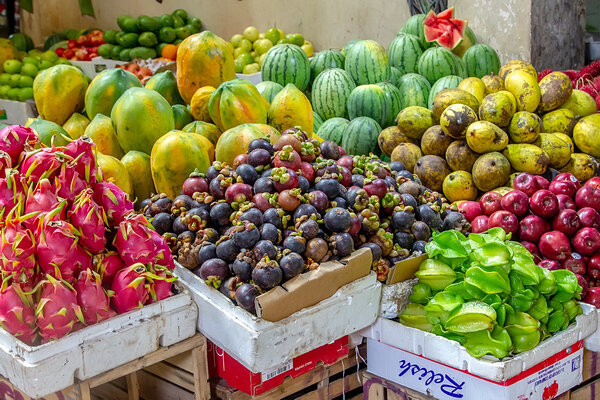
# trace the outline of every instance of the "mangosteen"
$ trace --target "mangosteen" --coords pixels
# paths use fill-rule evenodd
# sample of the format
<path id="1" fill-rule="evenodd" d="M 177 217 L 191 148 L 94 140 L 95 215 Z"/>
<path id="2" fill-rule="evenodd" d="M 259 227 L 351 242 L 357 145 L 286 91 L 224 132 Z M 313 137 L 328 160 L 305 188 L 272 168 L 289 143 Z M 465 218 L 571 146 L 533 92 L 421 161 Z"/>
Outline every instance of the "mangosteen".
<path id="1" fill-rule="evenodd" d="M 351 186 L 354 186 L 362 188 L 364 186 L 364 182 L 365 178 L 363 175 L 359 174 L 354 174 L 353 173 L 352 178 Z"/>
<path id="2" fill-rule="evenodd" d="M 187 195 L 193 198 L 193 194 L 198 192 L 201 193 L 208 191 L 208 180 L 197 170 L 192 172 L 188 178 L 183 182 L 182 189 L 182 194 Z"/>
<path id="3" fill-rule="evenodd" d="M 311 219 L 307 219 L 299 224 L 296 228 L 296 231 L 302 234 L 302 235 L 306 240 L 310 240 L 318 236 L 319 229 L 319 225 L 316 221 Z"/>
<path id="4" fill-rule="evenodd" d="M 392 214 L 391 218 L 391 222 L 392 226 L 395 230 L 410 229 L 415 221 L 415 217 L 413 213 L 405 211 L 399 211 Z"/>
<path id="5" fill-rule="evenodd" d="M 256 226 L 258 227 L 262 225 L 263 223 L 263 215 L 261 211 L 259 209 L 255 208 L 250 208 L 241 215 L 239 219 L 241 221 L 247 221 L 252 223 Z"/>
<path id="6" fill-rule="evenodd" d="M 217 242 L 219 238 L 219 234 L 216 229 L 212 228 L 206 228 L 196 233 L 196 243 L 201 243 L 206 242 L 215 243 Z"/>
<path id="7" fill-rule="evenodd" d="M 146 214 L 150 216 L 154 216 L 160 213 L 170 213 L 172 208 L 173 204 L 172 200 L 164 194 L 160 194 L 152 197 L 151 202 L 148 206 L 147 211 L 146 209 Z"/>
<path id="8" fill-rule="evenodd" d="M 163 212 L 155 215 L 152 220 L 152 225 L 157 232 L 161 235 L 167 232 L 172 232 L 173 226 L 174 218 L 168 213 Z"/>
<path id="9" fill-rule="evenodd" d="M 415 180 L 414 176 L 410 171 L 406 170 L 402 170 L 397 172 L 396 176 L 402 177 L 410 180 L 413 181 Z"/>
<path id="10" fill-rule="evenodd" d="M 414 197 L 418 197 L 422 192 L 422 186 L 419 184 L 413 181 L 407 181 L 403 183 L 398 187 L 398 192 L 401 194 L 408 194 Z"/>
<path id="11" fill-rule="evenodd" d="M 273 170 L 272 172 L 272 168 L 267 168 L 261 173 L 261 177 L 263 177 L 267 178 L 271 177 Z"/>
<path id="12" fill-rule="evenodd" d="M 271 160 L 271 153 L 266 150 L 261 148 L 257 148 L 248 153 L 248 161 L 247 159 L 248 164 L 254 167 L 263 167 L 270 164 Z"/>
<path id="13" fill-rule="evenodd" d="M 463 232 L 469 229 L 470 225 L 463 214 L 460 212 L 454 211 L 450 211 L 445 218 L 443 225 L 442 230 L 449 230 L 454 229 Z"/>
<path id="14" fill-rule="evenodd" d="M 174 199 L 172 203 L 171 212 L 176 215 L 181 214 L 179 213 L 184 212 L 190 210 L 192 205 L 193 200 L 190 196 L 184 195 L 179 195 Z"/>
<path id="15" fill-rule="evenodd" d="M 176 235 L 178 235 L 188 230 L 187 226 L 185 223 L 184 218 L 181 217 L 183 216 L 179 216 L 174 219 L 172 227 L 173 231 Z"/>
<path id="16" fill-rule="evenodd" d="M 406 168 L 403 162 L 398 161 L 394 161 L 389 163 L 390 169 L 397 172 L 405 170 Z"/>
<path id="17" fill-rule="evenodd" d="M 344 232 L 348 230 L 352 221 L 352 217 L 348 211 L 343 208 L 339 207 L 335 207 L 328 210 L 325 215 L 323 219 L 325 227 L 331 232 Z"/>
<path id="18" fill-rule="evenodd" d="M 398 244 L 401 247 L 405 249 L 411 249 L 414 243 L 414 239 L 412 235 L 410 233 L 404 232 L 396 232 L 394 235 L 394 243 Z"/>
<path id="19" fill-rule="evenodd" d="M 282 239 L 281 231 L 274 225 L 270 223 L 265 223 L 260 227 L 261 236 L 261 240 L 267 240 L 275 244 L 279 244 Z"/>
<path id="20" fill-rule="evenodd" d="M 329 238 L 330 245 L 333 251 L 333 254 L 341 258 L 348 256 L 354 251 L 354 242 L 351 236 L 347 233 L 336 233 Z"/>
<path id="21" fill-rule="evenodd" d="M 327 242 L 323 239 L 318 237 L 312 239 L 307 242 L 305 253 L 305 256 L 315 262 L 319 262 L 326 258 L 329 248 Z"/>
<path id="22" fill-rule="evenodd" d="M 320 145 L 321 154 L 324 158 L 329 159 L 336 160 L 341 156 L 339 147 L 336 142 L 330 141 L 323 141 Z"/>
<path id="23" fill-rule="evenodd" d="M 268 141 L 267 140 L 262 138 L 257 138 L 259 139 L 254 139 L 249 143 L 247 151 L 249 153 L 254 150 L 257 149 L 263 149 L 267 150 L 272 156 L 274 154 L 274 150 L 272 144 Z"/>
<path id="24" fill-rule="evenodd" d="M 417 253 L 425 253 L 425 250 L 426 242 L 422 240 L 418 240 L 416 241 L 415 241 L 412 247 L 412 252 Z"/>
<path id="25" fill-rule="evenodd" d="M 144 211 L 151 203 L 151 199 L 147 198 L 148 199 L 145 199 L 138 204 L 137 209 L 139 211 Z"/>
<path id="26" fill-rule="evenodd" d="M 281 217 L 283 213 L 284 212 L 276 208 L 270 208 L 265 211 L 263 215 L 263 221 L 275 225 L 278 229 L 282 230 L 284 229 Z"/>
<path id="27" fill-rule="evenodd" d="M 237 287 L 243 282 L 236 276 L 234 276 L 229 278 L 224 282 L 223 282 L 219 288 L 219 291 L 222 293 L 227 297 L 234 302 L 235 302 L 235 295 Z"/>
<path id="28" fill-rule="evenodd" d="M 315 207 L 317 211 L 321 214 L 325 212 L 329 205 L 329 200 L 326 194 L 322 191 L 315 189 L 308 194 L 308 199 L 309 203 Z"/>
<path id="29" fill-rule="evenodd" d="M 200 265 L 205 261 L 212 258 L 217 258 L 216 249 L 216 245 L 212 243 L 208 242 L 203 242 L 200 246 L 196 246 L 197 248 L 197 254 L 198 264 L 201 264 Z"/>
<path id="30" fill-rule="evenodd" d="M 423 204 L 418 207 L 418 213 L 419 219 L 425 223 L 433 229 L 438 230 L 442 228 L 443 222 L 440 215 L 437 211 L 433 210 L 429 204 Z"/>
<path id="31" fill-rule="evenodd" d="M 220 171 L 220 164 L 218 169 L 214 166 L 218 164 L 217 163 L 213 163 L 213 165 L 209 166 L 207 169 L 205 174 L 207 179 L 209 182 L 215 179 L 219 175 Z"/>
<path id="32" fill-rule="evenodd" d="M 184 221 L 190 231 L 196 231 L 205 227 L 208 223 L 210 218 L 209 213 L 206 209 L 202 208 L 193 208 L 186 212 L 183 218 Z"/>
<path id="33" fill-rule="evenodd" d="M 218 258 L 214 258 L 206 261 L 200 265 L 200 267 L 196 268 L 193 272 L 202 279 L 209 285 L 214 287 L 218 289 L 221 285 L 230 275 L 230 270 L 228 264 L 222 259 Z"/>
<path id="34" fill-rule="evenodd" d="M 274 184 L 274 182 L 268 177 L 259 177 L 254 183 L 253 189 L 255 194 L 264 193 L 275 193 L 276 191 Z"/>
<path id="35" fill-rule="evenodd" d="M 332 201 L 332 205 L 335 204 L 335 207 L 338 207 L 346 209 L 348 206 L 347 200 L 343 197 L 339 197 L 339 196 Z"/>
<path id="36" fill-rule="evenodd" d="M 397 185 L 396 181 L 393 177 L 389 176 L 387 176 L 383 178 L 389 190 L 397 190 Z"/>
<path id="37" fill-rule="evenodd" d="M 255 304 L 255 299 L 260 295 L 260 291 L 254 284 L 245 283 L 237 287 L 235 294 L 235 299 L 238 305 L 247 311 L 255 315 L 256 315 Z"/>
<path id="38" fill-rule="evenodd" d="M 268 290 L 280 284 L 283 276 L 282 270 L 276 260 L 272 259 L 267 260 L 266 258 L 258 262 L 252 272 L 252 278 L 253 282 L 259 286 L 263 290 Z"/>
<path id="39" fill-rule="evenodd" d="M 401 194 L 404 204 L 413 208 L 413 210 L 416 210 L 418 206 L 417 200 L 412 195 L 408 194 Z"/>
<path id="40" fill-rule="evenodd" d="M 255 260 L 261 260 L 264 256 L 268 256 L 271 259 L 275 259 L 277 255 L 277 250 L 275 246 L 272 241 L 266 240 L 261 240 L 256 243 L 253 249 Z"/>
<path id="41" fill-rule="evenodd" d="M 339 183 L 336 179 L 330 178 L 320 179 L 315 185 L 315 189 L 324 192 L 327 196 L 329 200 L 331 200 L 338 196 L 339 190 Z"/>
<path id="42" fill-rule="evenodd" d="M 373 263 L 381 259 L 382 255 L 382 250 L 380 246 L 375 243 L 369 242 L 366 243 L 359 247 L 362 248 L 369 248 L 371 251 Z"/>
<path id="43" fill-rule="evenodd" d="M 303 193 L 307 193 L 310 189 L 310 183 L 308 179 L 306 177 L 299 175 L 298 178 L 298 186 L 296 187 L 300 188 Z"/>
<path id="44" fill-rule="evenodd" d="M 280 268 L 283 274 L 283 280 L 286 281 L 296 276 L 301 273 L 304 269 L 304 261 L 301 255 L 294 252 L 292 252 L 281 258 L 279 264 Z"/>
<path id="45" fill-rule="evenodd" d="M 431 231 L 429 227 L 425 222 L 421 221 L 417 221 L 411 226 L 411 231 L 414 237 L 417 241 L 427 241 L 431 236 Z"/>
<path id="46" fill-rule="evenodd" d="M 222 185 L 222 180 L 218 178 L 214 178 L 216 179 L 211 180 L 209 184 L 209 193 L 216 199 L 220 199 L 224 198 L 225 192 L 227 187 L 226 185 Z"/>
<path id="47" fill-rule="evenodd" d="M 253 223 L 247 222 L 243 225 L 237 226 L 235 230 L 239 229 L 233 236 L 233 240 L 238 248 L 251 248 L 261 239 L 261 235 L 259 230 Z"/>
<path id="48" fill-rule="evenodd" d="M 236 172 L 242 179 L 245 184 L 253 185 L 259 177 L 258 173 L 254 167 L 249 164 L 242 164 L 236 168 Z"/>
<path id="49" fill-rule="evenodd" d="M 226 239 L 217 244 L 216 253 L 219 258 L 228 262 L 234 261 L 240 249 L 235 243 L 235 241 L 231 239 Z"/>
<path id="50" fill-rule="evenodd" d="M 223 226 L 229 223 L 230 216 L 233 211 L 230 205 L 226 202 L 222 202 L 214 205 L 211 209 L 210 213 L 211 223 L 217 226 Z"/>
<path id="51" fill-rule="evenodd" d="M 297 235 L 290 235 L 286 237 L 283 243 L 283 248 L 288 249 L 299 254 L 303 254 L 305 250 L 306 246 L 306 240 L 304 237 Z"/>
<path id="52" fill-rule="evenodd" d="M 252 271 L 255 263 L 252 251 L 248 250 L 243 250 L 237 256 L 233 263 L 233 271 L 241 280 L 246 282 L 250 280 Z"/>
<path id="53" fill-rule="evenodd" d="M 317 210 L 313 205 L 305 203 L 298 206 L 294 212 L 293 216 L 293 220 L 296 221 L 305 215 L 308 219 L 315 215 L 316 218 L 320 218 L 320 216 Z"/>

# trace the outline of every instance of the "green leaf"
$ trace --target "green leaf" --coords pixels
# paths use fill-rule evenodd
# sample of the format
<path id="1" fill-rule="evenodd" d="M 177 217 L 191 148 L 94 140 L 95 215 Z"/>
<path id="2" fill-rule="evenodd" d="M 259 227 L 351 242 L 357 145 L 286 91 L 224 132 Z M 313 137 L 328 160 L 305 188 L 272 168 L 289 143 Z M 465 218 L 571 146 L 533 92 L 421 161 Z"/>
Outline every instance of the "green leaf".
<path id="1" fill-rule="evenodd" d="M 94 9 L 93 7 L 92 0 L 78 0 L 80 9 L 82 15 L 87 15 L 93 17 L 95 17 Z"/>
<path id="2" fill-rule="evenodd" d="M 33 0 L 21 0 L 19 3 L 21 9 L 30 12 L 28 13 L 33 13 Z"/>

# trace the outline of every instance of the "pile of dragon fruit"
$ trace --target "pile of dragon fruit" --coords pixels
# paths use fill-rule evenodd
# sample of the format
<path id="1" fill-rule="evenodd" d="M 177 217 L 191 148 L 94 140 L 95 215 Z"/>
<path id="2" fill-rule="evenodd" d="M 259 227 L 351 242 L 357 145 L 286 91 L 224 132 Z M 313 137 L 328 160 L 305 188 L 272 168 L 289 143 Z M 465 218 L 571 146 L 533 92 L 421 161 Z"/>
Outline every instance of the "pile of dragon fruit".
<path id="1" fill-rule="evenodd" d="M 145 217 L 134 213 L 134 205 L 127 194 L 110 181 L 104 181 L 96 163 L 95 146 L 85 135 L 63 147 L 44 147 L 40 145 L 36 133 L 28 128 L 14 125 L 0 130 L 0 223 L 2 239 L 0 243 L 0 271 L 3 277 L 0 292 L 0 326 L 27 344 L 45 343 L 116 315 L 168 297 L 172 294 L 174 259 L 164 239 L 154 231 Z"/>
<path id="2" fill-rule="evenodd" d="M 563 71 L 571 80 L 573 88 L 584 91 L 594 98 L 598 107 L 600 108 L 600 60 L 596 60 L 589 64 L 578 70 L 567 70 Z M 551 69 L 545 69 L 538 74 L 538 80 L 540 81 L 545 76 L 554 71 Z"/>

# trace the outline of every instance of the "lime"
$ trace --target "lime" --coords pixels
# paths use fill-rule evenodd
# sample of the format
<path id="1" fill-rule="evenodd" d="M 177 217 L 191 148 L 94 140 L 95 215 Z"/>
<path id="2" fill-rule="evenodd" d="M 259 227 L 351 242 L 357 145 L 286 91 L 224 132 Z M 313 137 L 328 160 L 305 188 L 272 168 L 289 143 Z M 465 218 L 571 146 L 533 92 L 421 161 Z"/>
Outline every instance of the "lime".
<path id="1" fill-rule="evenodd" d="M 138 31 L 138 23 L 136 19 L 132 17 L 128 16 L 123 21 L 121 28 L 124 32 L 132 32 L 134 33 Z"/>
<path id="2" fill-rule="evenodd" d="M 25 101 L 33 98 L 33 88 L 29 87 L 25 87 L 25 88 L 18 89 L 17 97 L 19 101 Z"/>
<path id="3" fill-rule="evenodd" d="M 276 44 L 280 39 L 280 34 L 278 30 L 274 28 L 270 28 L 265 34 L 265 38 L 269 40 L 274 44 Z"/>
<path id="4" fill-rule="evenodd" d="M 177 38 L 182 39 L 184 39 L 191 35 L 192 31 L 191 33 L 187 26 L 181 26 L 183 27 L 179 27 L 175 28 L 175 31 Z"/>
<path id="5" fill-rule="evenodd" d="M 38 71 L 38 67 L 32 64 L 23 64 L 21 71 L 21 74 L 26 76 L 29 77 L 33 78 L 37 75 Z"/>
<path id="6" fill-rule="evenodd" d="M 7 91 L 7 97 L 12 100 L 18 100 L 18 94 L 20 93 L 20 89 L 18 88 L 12 88 Z"/>
<path id="7" fill-rule="evenodd" d="M 103 35 L 103 39 L 106 43 L 111 44 L 117 44 L 116 39 L 117 32 L 118 31 L 110 29 L 112 30 L 108 30 L 104 31 Z"/>
<path id="8" fill-rule="evenodd" d="M 188 19 L 188 12 L 182 9 L 176 9 L 172 14 L 172 15 L 177 16 L 185 21 Z"/>
<path id="9" fill-rule="evenodd" d="M 171 16 L 173 17 L 174 24 L 174 28 L 181 27 L 185 25 L 185 21 L 183 19 L 176 15 Z"/>
<path id="10" fill-rule="evenodd" d="M 173 42 L 176 38 L 176 33 L 174 28 L 166 26 L 165 26 L 160 29 L 159 33 L 159 37 L 160 42 L 169 43 Z"/>
<path id="11" fill-rule="evenodd" d="M 313 44 L 307 43 L 306 43 L 300 47 L 304 51 L 308 58 L 312 57 L 314 52 L 312 45 Z"/>
<path id="12" fill-rule="evenodd" d="M 237 47 L 243 49 L 244 49 L 244 51 L 248 52 L 252 50 L 252 42 L 245 38 L 244 38 Z"/>
<path id="13" fill-rule="evenodd" d="M 305 41 L 303 36 L 302 35 L 298 33 L 294 33 L 294 34 L 289 35 L 288 39 L 290 40 L 290 43 L 295 44 L 298 46 L 302 46 L 303 45 Z"/>
<path id="14" fill-rule="evenodd" d="M 163 14 L 160 18 L 160 22 L 162 27 L 174 27 L 174 21 L 172 15 L 168 14 Z"/>
<path id="15" fill-rule="evenodd" d="M 187 19 L 187 24 L 194 26 L 194 27 L 196 30 L 196 32 L 200 32 L 201 31 L 203 26 L 201 21 L 199 18 L 195 17 L 191 17 Z"/>
<path id="16" fill-rule="evenodd" d="M 266 53 L 261 55 L 260 54 L 258 61 L 259 66 L 262 66 L 263 61 L 265 57 Z"/>
<path id="17" fill-rule="evenodd" d="M 3 85 L 1 86 L 0 87 L 0 98 L 7 98 L 7 92 L 12 88 L 8 85 Z"/>
<path id="18" fill-rule="evenodd" d="M 251 74 L 258 73 L 260 70 L 258 63 L 247 64 L 243 69 L 243 74 Z"/>
<path id="19" fill-rule="evenodd" d="M 237 48 L 240 44 L 243 39 L 243 36 L 240 34 L 235 34 L 231 37 L 230 41 L 233 46 Z"/>
<path id="20" fill-rule="evenodd" d="M 33 57 L 40 58 L 42 54 L 43 53 L 39 50 L 34 48 L 34 49 L 29 50 L 29 52 L 27 54 Z"/>
<path id="21" fill-rule="evenodd" d="M 31 64 L 37 67 L 39 66 L 40 60 L 34 57 L 29 56 L 25 56 L 22 61 L 24 66 L 26 64 Z"/>
<path id="22" fill-rule="evenodd" d="M 53 51 L 52 50 L 48 50 L 43 53 L 42 54 L 40 58 L 43 60 L 49 61 L 53 63 L 59 58 L 57 54 Z"/>
<path id="23" fill-rule="evenodd" d="M 138 42 L 140 46 L 149 47 L 155 47 L 158 42 L 158 40 L 156 36 L 153 32 L 144 32 L 139 35 Z"/>
<path id="24" fill-rule="evenodd" d="M 18 85 L 20 88 L 33 87 L 33 84 L 34 78 L 30 76 L 22 75 L 21 75 L 19 80 L 19 84 Z"/>
<path id="25" fill-rule="evenodd" d="M 265 33 L 259 33 L 257 41 L 258 40 L 267 38 L 265 36 Z"/>
<path id="26" fill-rule="evenodd" d="M 132 48 L 138 45 L 138 41 L 139 35 L 136 33 L 125 33 L 125 34 L 118 37 L 118 44 L 125 48 Z"/>
<path id="27" fill-rule="evenodd" d="M 190 31 L 190 34 L 194 34 L 200 32 L 200 30 L 195 27 L 195 26 L 191 24 L 187 24 L 183 27 Z"/>
<path id="28" fill-rule="evenodd" d="M 60 64 L 68 65 L 72 65 L 72 63 L 68 60 L 64 58 L 60 58 L 56 61 L 55 65 Z"/>
<path id="29" fill-rule="evenodd" d="M 52 67 L 52 66 L 61 62 L 61 60 L 66 60 L 64 59 L 60 58 L 56 60 L 55 63 L 51 62 L 47 60 L 42 60 L 40 63 L 39 70 L 43 70 Z"/>
<path id="30" fill-rule="evenodd" d="M 254 42 L 253 47 L 256 53 L 259 55 L 266 53 L 272 46 L 273 48 L 273 43 L 268 39 L 258 39 L 258 40 Z"/>
<path id="31" fill-rule="evenodd" d="M 241 55 L 245 53 L 249 53 L 246 50 L 238 47 L 239 48 L 235 48 L 233 52 L 234 56 L 234 58 L 238 58 Z"/>
<path id="32" fill-rule="evenodd" d="M 6 60 L 3 64 L 3 68 L 4 72 L 11 74 L 18 74 L 20 71 L 22 66 L 22 62 L 19 61 L 14 59 L 8 59 L 10 60 Z"/>
<path id="33" fill-rule="evenodd" d="M 280 39 L 285 38 L 286 35 L 284 31 L 280 29 L 276 28 L 274 29 L 277 29 L 279 31 L 280 35 Z"/>
<path id="34" fill-rule="evenodd" d="M 10 84 L 10 77 L 11 75 L 7 73 L 4 73 L 0 74 L 0 85 L 4 86 Z"/>
<path id="35" fill-rule="evenodd" d="M 159 57 L 163 54 L 162 53 L 163 48 L 169 43 L 158 43 L 155 47 L 156 52 Z"/>
<path id="36" fill-rule="evenodd" d="M 241 59 L 236 58 L 234 61 L 235 71 L 237 73 L 242 73 L 242 71 L 245 65 Z"/>
<path id="37" fill-rule="evenodd" d="M 253 26 L 249 26 L 243 31 L 243 35 L 245 39 L 250 40 L 248 41 L 253 42 L 258 39 L 259 33 L 257 28 Z"/>
<path id="38" fill-rule="evenodd" d="M 137 22 L 138 28 L 140 31 L 147 32 L 154 32 L 159 30 L 161 26 L 159 22 L 158 22 L 153 18 L 143 15 L 138 17 Z"/>
<path id="39" fill-rule="evenodd" d="M 117 45 L 112 48 L 111 54 L 109 58 L 113 59 L 118 60 L 120 56 L 120 52 L 124 49 L 122 46 Z"/>
<path id="40" fill-rule="evenodd" d="M 177 45 L 181 43 L 181 42 L 184 40 L 179 38 L 177 39 L 171 44 L 176 45 Z"/>
<path id="41" fill-rule="evenodd" d="M 130 50 L 130 56 L 133 60 L 133 58 L 140 58 L 145 60 L 147 59 L 156 58 L 157 53 L 155 49 L 153 48 L 141 47 L 136 47 Z"/>
<path id="42" fill-rule="evenodd" d="M 289 39 L 285 38 L 280 39 L 277 43 L 278 44 L 282 44 L 287 43 L 287 44 L 291 43 Z"/>
<path id="43" fill-rule="evenodd" d="M 125 61 L 127 62 L 131 60 L 131 56 L 130 55 L 131 49 L 127 48 L 126 48 L 122 50 L 121 51 L 119 54 L 119 60 L 121 61 Z"/>
<path id="44" fill-rule="evenodd" d="M 238 59 L 242 62 L 244 66 L 254 63 L 254 58 L 251 54 L 247 53 L 243 53 L 236 59 Z"/>
<path id="45" fill-rule="evenodd" d="M 112 53 L 112 48 L 113 50 L 114 45 L 106 43 L 101 45 L 98 48 L 98 55 L 104 58 L 109 58 Z"/>
<path id="46" fill-rule="evenodd" d="M 21 75 L 19 74 L 12 74 L 10 77 L 9 85 L 12 87 L 18 87 L 19 85 Z"/>

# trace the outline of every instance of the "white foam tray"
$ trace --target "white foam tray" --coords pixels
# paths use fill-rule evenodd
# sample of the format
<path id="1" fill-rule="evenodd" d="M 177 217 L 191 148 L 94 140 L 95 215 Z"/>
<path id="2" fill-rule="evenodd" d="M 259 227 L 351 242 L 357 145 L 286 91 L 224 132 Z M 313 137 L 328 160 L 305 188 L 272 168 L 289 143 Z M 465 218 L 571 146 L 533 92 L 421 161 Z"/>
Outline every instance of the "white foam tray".
<path id="1" fill-rule="evenodd" d="M 256 85 L 261 82 L 262 82 L 262 79 L 261 72 L 257 72 L 252 74 L 248 74 L 236 73 L 236 78 L 241 79 L 245 79 L 249 81 L 253 84 Z"/>
<path id="2" fill-rule="evenodd" d="M 24 102 L 5 99 L 0 99 L 0 110 L 5 112 L 0 114 L 0 122 L 2 122 L 11 125 L 13 124 L 24 125 L 29 118 L 34 118 L 39 115 L 33 98 Z"/>
<path id="3" fill-rule="evenodd" d="M 380 284 L 373 273 L 341 287 L 334 295 L 312 306 L 301 310 L 280 321 L 272 322 L 260 319 L 234 304 L 219 291 L 206 285 L 203 281 L 189 270 L 178 265 L 175 270 L 175 274 L 180 277 L 180 281 L 189 289 L 198 307 L 198 330 L 211 341 L 223 349 L 252 372 L 258 373 L 278 366 L 295 357 L 322 346 L 339 338 L 357 331 L 373 323 L 377 317 L 381 294 Z"/>
<path id="4" fill-rule="evenodd" d="M 596 329 L 594 333 L 585 339 L 584 344 L 585 349 L 589 350 L 593 352 L 600 352 L 600 310 L 596 309 L 596 314 L 598 315 L 597 319 L 598 321 L 596 325 Z"/>
<path id="5" fill-rule="evenodd" d="M 482 358 L 478 359 L 468 354 L 465 348 L 457 342 L 414 328 L 406 326 L 398 322 L 379 317 L 375 323 L 359 332 L 363 336 L 412 353 L 463 371 L 497 382 L 503 382 L 534 366 L 566 348 L 591 335 L 597 328 L 597 313 L 594 307 L 587 304 L 581 303 L 583 314 L 576 317 L 576 322 L 563 331 L 547 339 L 531 350 L 501 361 L 490 358 Z"/>
<path id="6" fill-rule="evenodd" d="M 82 381 L 105 372 L 155 351 L 162 346 L 168 346 L 193 336 L 196 330 L 197 309 L 189 292 L 177 283 L 180 293 L 169 298 L 117 316 L 70 334 L 60 339 L 37 346 L 29 346 L 0 328 L 0 374 L 28 395 L 34 398 L 42 397 L 66 388 L 74 384 L 76 379 Z"/>
<path id="7" fill-rule="evenodd" d="M 398 317 L 399 313 L 401 313 L 409 302 L 409 298 L 412 293 L 413 286 L 419 281 L 415 278 L 389 285 L 382 285 L 382 296 L 379 316 L 392 319 Z"/>

